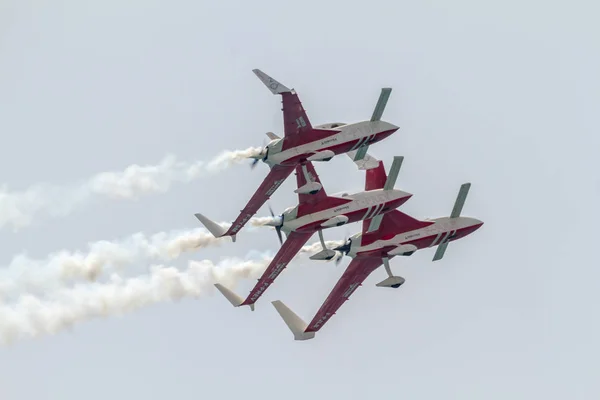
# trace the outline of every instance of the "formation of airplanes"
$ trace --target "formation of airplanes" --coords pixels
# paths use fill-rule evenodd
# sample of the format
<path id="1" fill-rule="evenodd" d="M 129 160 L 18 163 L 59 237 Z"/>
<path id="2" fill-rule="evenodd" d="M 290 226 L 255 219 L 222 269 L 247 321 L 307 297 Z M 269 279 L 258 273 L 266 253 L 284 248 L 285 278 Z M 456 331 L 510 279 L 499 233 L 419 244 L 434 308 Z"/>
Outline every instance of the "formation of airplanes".
<path id="1" fill-rule="evenodd" d="M 280 300 L 271 302 L 297 340 L 311 340 L 373 271 L 383 265 L 388 276 L 377 287 L 398 288 L 406 281 L 402 277 L 393 275 L 389 261 L 396 256 L 409 256 L 421 249 L 437 247 L 433 261 L 442 259 L 450 242 L 465 237 L 481 227 L 483 222 L 475 218 L 460 216 L 471 184 L 467 182 L 461 186 L 450 216 L 423 220 L 416 219 L 398 210 L 413 194 L 394 188 L 403 160 L 402 156 L 395 156 L 387 174 L 383 162 L 368 154 L 369 146 L 387 138 L 399 130 L 398 126 L 381 120 L 391 92 L 391 88 L 383 88 L 370 120 L 353 123 L 330 123 L 316 126 L 312 125 L 295 90 L 290 89 L 256 68 L 254 73 L 274 95 L 282 95 L 284 134 L 282 138 L 270 132 L 266 134 L 271 140 L 252 161 L 252 168 L 261 160 L 269 166 L 269 173 L 230 227 L 226 229 L 199 212 L 194 215 L 215 237 L 229 236 L 235 243 L 237 234 L 294 171 L 296 175 L 298 203 L 277 216 L 272 213 L 267 225 L 275 228 L 282 246 L 245 299 L 220 283 L 214 285 L 235 307 L 248 306 L 254 311 L 255 304 L 299 251 L 314 234 L 318 233 L 322 249 L 309 259 L 340 262 L 344 256 L 351 257 L 351 262 L 309 324 L 305 322 Z M 312 162 L 327 162 L 340 153 L 347 155 L 365 175 L 365 191 L 338 196 L 328 195 L 314 167 Z M 363 230 L 351 236 L 341 245 L 334 248 L 326 248 L 322 230 L 361 221 Z M 287 236 L 283 241 L 282 232 Z"/>

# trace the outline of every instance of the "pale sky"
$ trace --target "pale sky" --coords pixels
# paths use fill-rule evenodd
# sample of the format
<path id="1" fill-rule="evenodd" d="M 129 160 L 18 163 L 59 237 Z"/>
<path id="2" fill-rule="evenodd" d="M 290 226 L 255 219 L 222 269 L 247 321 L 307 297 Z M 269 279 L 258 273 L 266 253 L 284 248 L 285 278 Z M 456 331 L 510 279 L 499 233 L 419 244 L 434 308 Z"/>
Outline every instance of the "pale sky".
<path id="1" fill-rule="evenodd" d="M 262 145 L 268 130 L 282 135 L 281 104 L 250 71 L 258 67 L 287 86 L 296 89 L 313 124 L 369 119 L 382 86 L 394 88 L 383 117 L 401 129 L 369 152 L 390 166 L 394 155 L 406 157 L 396 186 L 415 195 L 400 209 L 418 218 L 449 215 L 461 183 L 473 182 L 462 214 L 483 220 L 486 224 L 471 236 L 450 245 L 443 260 L 432 263 L 433 248 L 392 260 L 392 269 L 407 280 L 398 291 L 374 286 L 386 276 L 382 268 L 374 272 L 313 340 L 298 343 L 269 302 L 280 299 L 309 322 L 349 262 L 348 257 L 339 265 L 298 259 L 284 271 L 256 305 L 256 311 L 234 308 L 214 290 L 205 297 L 149 306 L 121 317 L 95 318 L 58 333 L 20 340 L 0 348 L 0 398 L 4 400 L 189 399 L 360 399 L 390 396 L 412 399 L 599 399 L 600 272 L 595 254 L 600 198 L 598 115 L 600 107 L 600 53 L 597 2 L 504 1 L 495 3 L 461 0 L 453 2 L 349 1 L 229 1 L 225 2 L 161 1 L 100 2 L 3 0 L 0 7 L 0 183 L 11 191 L 25 190 L 38 183 L 73 186 L 103 171 L 120 171 L 132 164 L 157 164 L 168 153 L 186 161 L 209 160 L 222 151 Z M 88 242 L 119 239 L 134 234 L 198 228 L 195 211 L 219 221 L 232 221 L 269 170 L 262 162 L 252 171 L 245 161 L 213 176 L 172 185 L 167 192 L 129 201 L 98 197 L 64 216 L 38 215 L 30 226 L 16 231 L 6 224 L 0 231 L 0 261 L 6 267 L 19 252 L 40 260 L 61 249 L 85 251 Z M 237 242 L 200 250 L 169 264 L 184 269 L 188 260 L 213 260 L 278 250 L 276 233 L 266 228 L 240 232 Z M 315 166 L 328 193 L 363 189 L 364 175 L 344 156 Z M 293 175 L 270 200 L 276 213 L 297 202 Z M 359 223 L 325 231 L 326 240 L 339 240 L 361 229 Z M 256 281 L 245 280 L 234 289 L 244 296 Z M 134 265 L 127 276 L 143 275 L 147 265 Z M 257 216 L 269 215 L 265 205 Z"/>

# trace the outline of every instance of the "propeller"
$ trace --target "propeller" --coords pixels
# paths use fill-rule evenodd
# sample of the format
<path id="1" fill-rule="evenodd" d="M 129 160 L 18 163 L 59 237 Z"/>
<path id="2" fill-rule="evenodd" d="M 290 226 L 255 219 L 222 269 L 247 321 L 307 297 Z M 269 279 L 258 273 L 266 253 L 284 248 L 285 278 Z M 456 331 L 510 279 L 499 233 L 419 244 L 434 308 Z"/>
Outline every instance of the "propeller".
<path id="1" fill-rule="evenodd" d="M 263 160 L 266 158 L 268 151 L 267 144 L 265 139 L 263 139 L 262 148 L 259 154 L 255 157 L 250 166 L 252 170 L 255 168 L 259 161 Z"/>
<path id="2" fill-rule="evenodd" d="M 267 132 L 266 134 L 270 141 L 271 142 L 267 143 L 266 139 L 263 138 L 262 148 L 259 154 L 253 158 L 255 159 L 250 164 L 251 169 L 254 169 L 260 160 L 266 160 L 268 153 L 269 150 L 268 145 L 273 141 L 281 139 L 281 138 L 272 132 Z"/>
<path id="3" fill-rule="evenodd" d="M 337 247 L 333 248 L 333 250 L 339 253 L 341 253 L 341 255 L 335 259 L 335 262 L 336 266 L 340 264 L 343 258 L 343 256 L 348 254 L 351 248 L 352 239 L 349 239 L 347 234 L 344 240 L 344 244 Z"/>
<path id="4" fill-rule="evenodd" d="M 266 224 L 275 227 L 281 246 L 283 242 L 281 231 L 281 227 L 283 226 L 284 219 L 283 215 L 277 216 L 274 213 L 270 204 L 268 204 L 268 206 L 270 213 L 273 218 L 273 221 Z"/>

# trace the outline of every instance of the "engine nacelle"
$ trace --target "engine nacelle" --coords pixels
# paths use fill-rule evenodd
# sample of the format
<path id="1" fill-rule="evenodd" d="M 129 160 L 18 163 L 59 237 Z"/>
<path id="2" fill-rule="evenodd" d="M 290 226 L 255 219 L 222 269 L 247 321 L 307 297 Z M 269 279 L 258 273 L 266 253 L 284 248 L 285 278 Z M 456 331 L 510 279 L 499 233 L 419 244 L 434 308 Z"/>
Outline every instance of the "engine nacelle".
<path id="1" fill-rule="evenodd" d="M 307 158 L 308 161 L 328 161 L 332 159 L 335 155 L 334 151 L 329 150 L 325 150 L 316 153 L 312 155 Z"/>
<path id="2" fill-rule="evenodd" d="M 323 228 L 330 227 L 339 226 L 343 225 L 347 223 L 349 219 L 347 216 L 343 215 L 339 215 L 328 220 L 321 224 L 321 227 L 325 227 Z"/>
<path id="3" fill-rule="evenodd" d="M 417 247 L 411 244 L 405 244 L 397 247 L 388 252 L 388 255 L 393 256 L 402 255 L 406 255 L 406 256 L 410 255 L 416 251 Z"/>
<path id="4" fill-rule="evenodd" d="M 300 194 L 315 194 L 321 190 L 322 189 L 322 185 L 318 182 L 309 182 L 297 189 L 293 192 Z"/>

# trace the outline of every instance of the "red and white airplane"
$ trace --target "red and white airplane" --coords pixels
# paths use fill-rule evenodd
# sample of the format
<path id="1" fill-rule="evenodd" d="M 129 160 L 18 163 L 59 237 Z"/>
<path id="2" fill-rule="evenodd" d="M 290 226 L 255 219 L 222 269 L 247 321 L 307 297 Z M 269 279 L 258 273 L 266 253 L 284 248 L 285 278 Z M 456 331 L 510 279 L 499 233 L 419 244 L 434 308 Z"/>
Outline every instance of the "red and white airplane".
<path id="1" fill-rule="evenodd" d="M 484 223 L 478 219 L 460 216 L 471 183 L 465 183 L 461 187 L 450 217 L 437 218 L 423 221 L 415 219 L 397 210 L 392 210 L 384 215 L 380 215 L 368 220 L 363 221 L 362 233 L 356 234 L 349 238 L 345 244 L 332 250 L 323 247 L 323 251 L 313 255 L 311 259 L 332 259 L 338 251 L 353 258 L 351 262 L 311 322 L 307 324 L 281 301 L 277 300 L 272 303 L 293 334 L 295 340 L 305 340 L 314 338 L 316 332 L 320 330 L 370 274 L 383 264 L 389 276 L 375 286 L 398 288 L 406 281 L 403 277 L 392 275 L 388 260 L 396 256 L 409 256 L 419 249 L 438 246 L 433 261 L 442 259 L 449 242 L 465 237 L 481 227 Z"/>
<path id="2" fill-rule="evenodd" d="M 404 157 L 394 157 L 389 176 L 385 176 L 385 170 L 381 162 L 378 171 L 383 172 L 383 176 L 367 169 L 366 190 L 351 195 L 333 196 L 327 195 L 311 162 L 296 167 L 298 206 L 287 208 L 280 216 L 276 216 L 266 225 L 275 226 L 282 245 L 270 264 L 246 299 L 242 298 L 229 289 L 220 284 L 215 285 L 234 306 L 249 305 L 254 311 L 254 304 L 313 234 L 317 230 L 323 248 L 325 247 L 322 230 L 382 215 L 400 206 L 413 195 L 393 188 Z M 197 212 L 196 216 L 215 237 L 220 237 L 225 233 L 226 229 Z M 302 189 L 308 186 L 318 188 L 314 194 L 306 193 L 309 191 Z M 282 242 L 281 231 L 286 232 L 286 241 Z"/>
<path id="3" fill-rule="evenodd" d="M 316 126 L 312 125 L 295 91 L 281 84 L 258 69 L 252 70 L 272 93 L 282 95 L 284 135 L 283 139 L 271 132 L 266 134 L 271 140 L 258 155 L 254 156 L 253 167 L 261 160 L 271 168 L 269 173 L 237 218 L 222 236 L 231 236 L 233 241 L 239 231 L 280 186 L 297 166 L 308 161 L 328 161 L 336 155 L 354 151 L 353 159 L 360 162 L 366 154 L 369 145 L 380 141 L 397 131 L 400 127 L 380 120 L 391 92 L 391 88 L 383 88 L 370 120 L 348 124 L 342 123 L 330 123 Z"/>

